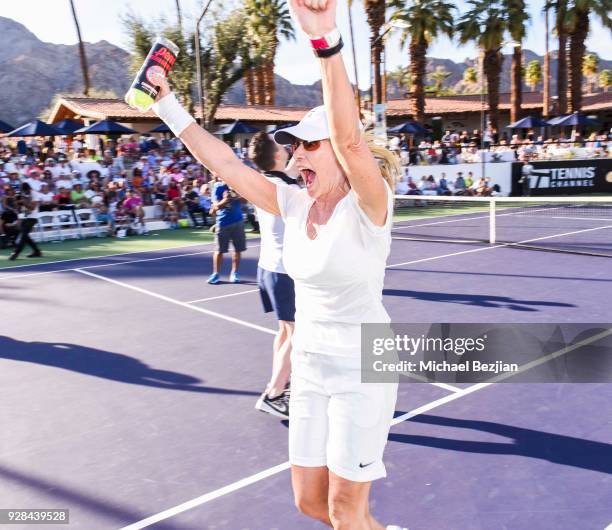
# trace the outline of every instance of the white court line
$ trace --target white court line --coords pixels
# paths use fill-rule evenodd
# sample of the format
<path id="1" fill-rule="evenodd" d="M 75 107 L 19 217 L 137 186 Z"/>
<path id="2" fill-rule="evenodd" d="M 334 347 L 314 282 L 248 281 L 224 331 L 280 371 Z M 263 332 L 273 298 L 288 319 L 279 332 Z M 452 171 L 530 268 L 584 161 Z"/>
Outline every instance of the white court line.
<path id="1" fill-rule="evenodd" d="M 509 243 L 497 244 L 486 247 L 482 247 L 475 249 L 466 250 L 443 255 L 420 259 L 407 262 L 393 264 L 386 267 L 386 269 L 407 265 L 430 261 L 447 257 L 451 257 L 475 252 L 486 251 L 498 248 L 510 247 L 514 247 L 518 245 L 536 242 L 544 240 L 567 236 L 582 233 L 610 228 L 612 228 L 612 225 L 586 229 L 536 238 L 521 241 L 514 243 Z"/>
<path id="2" fill-rule="evenodd" d="M 208 493 L 181 504 L 158 513 L 120 529 L 121 530 L 139 530 L 188 510 L 202 505 L 227 494 L 234 492 L 246 486 L 253 484 L 290 468 L 290 463 L 287 461 L 276 466 L 271 467 L 221 488 Z M 526 371 L 547 361 L 565 354 L 577 348 L 595 341 L 612 334 L 612 329 L 607 330 L 568 347 L 559 350 L 525 365 L 518 371 L 499 375 L 486 382 L 475 384 L 416 408 L 393 419 L 391 425 L 393 426 L 465 396 L 476 392 L 494 384 L 499 381 L 509 378 L 521 372 Z M 612 530 L 610 526 L 605 530 Z"/>
<path id="3" fill-rule="evenodd" d="M 586 218 L 580 217 L 572 217 L 558 216 L 560 217 L 554 216 L 545 216 L 539 217 L 538 215 L 538 218 L 545 219 L 558 219 L 575 220 L 596 221 L 605 221 L 610 222 L 611 218 L 602 218 L 584 217 Z"/>
<path id="4" fill-rule="evenodd" d="M 218 489 L 159 513 L 125 527 L 119 530 L 136 530 L 144 528 L 188 510 L 209 502 L 225 495 L 279 473 L 290 468 L 290 463 L 287 461 L 283 463 L 237 481 L 224 487 Z"/>
<path id="5" fill-rule="evenodd" d="M 133 260 L 86 266 L 78 268 L 83 270 L 88 269 L 108 267 L 128 264 L 145 262 L 169 259 L 190 256 L 200 255 L 213 253 L 215 251 L 212 250 L 197 252 L 152 258 L 148 258 Z M 33 273 L 17 274 L 9 276 L 4 276 L 0 275 L 0 281 L 5 280 L 19 278 L 23 278 L 50 274 L 62 272 L 67 272 L 77 270 L 74 268 L 68 268 L 64 269 L 59 269 L 48 271 L 44 271 Z"/>
<path id="6" fill-rule="evenodd" d="M 131 290 L 183 307 L 217 318 L 270 334 L 276 335 L 277 331 L 242 320 L 186 303 L 168 297 L 142 288 L 131 285 L 106 277 L 95 274 L 79 268 L 73 270 L 74 271 L 118 286 L 127 289 Z"/>
<path id="7" fill-rule="evenodd" d="M 612 522 L 604 529 L 605 530 L 612 530 Z"/>
<path id="8" fill-rule="evenodd" d="M 147 258 L 102 264 L 79 267 L 81 270 L 109 267 L 129 264 L 163 260 L 191 256 L 215 253 L 215 250 L 207 250 L 198 252 L 179 254 L 168 256 L 164 256 L 152 258 Z M 59 269 L 48 271 L 44 271 L 33 273 L 17 274 L 10 276 L 4 276 L 0 275 L 0 281 L 9 279 L 22 278 L 44 275 L 62 272 L 67 272 L 74 271 L 76 268 L 67 268 L 65 269 Z M 252 245 L 248 248 L 257 248 L 261 245 Z M 149 252 L 159 252 L 157 251 L 146 251 Z"/>
<path id="9" fill-rule="evenodd" d="M 476 215 L 478 212 L 469 213 L 468 211 L 464 213 L 453 213 L 440 217 L 459 216 L 463 216 L 461 217 L 439 221 L 418 224 L 410 225 L 404 225 L 401 223 L 410 223 L 410 220 L 400 221 L 394 223 L 394 226 L 398 226 L 398 228 L 392 228 L 392 230 L 409 229 L 415 227 L 431 226 L 435 225 L 482 219 L 490 219 L 490 213 L 486 213 L 485 215 Z M 495 213 L 495 217 L 516 216 L 521 216 L 530 217 L 532 216 L 523 212 L 510 211 L 506 213 Z M 540 209 L 530 210 L 530 212 L 550 211 L 558 208 L 542 208 Z M 551 216 L 541 216 L 544 219 L 553 217 Z M 415 220 L 420 220 L 427 219 L 427 217 L 423 217 Z M 605 221 L 610 221 L 608 217 Z M 555 217 L 558 218 L 565 218 L 563 217 Z"/>
<path id="10" fill-rule="evenodd" d="M 211 297 L 195 300 L 185 302 L 183 303 L 191 304 L 213 300 L 242 295 L 255 292 L 259 292 L 259 289 L 251 289 L 253 290 L 248 290 L 222 295 Z"/>
<path id="11" fill-rule="evenodd" d="M 446 383 L 434 382 L 427 382 L 430 384 L 449 391 L 452 392 L 458 392 L 462 390 L 460 387 L 457 387 Z"/>
<path id="12" fill-rule="evenodd" d="M 84 261 L 98 259 L 135 254 L 144 254 L 152 252 L 158 252 L 168 250 L 183 249 L 197 246 L 214 244 L 214 240 L 210 242 L 197 243 L 181 246 L 170 247 L 152 250 L 133 251 L 120 253 L 86 257 L 80 258 L 75 258 L 39 263 L 33 263 L 13 266 L 0 270 L 8 270 L 47 265 L 52 265 L 58 263 L 63 263 L 77 261 Z M 66 270 L 72 270 L 71 268 Z"/>

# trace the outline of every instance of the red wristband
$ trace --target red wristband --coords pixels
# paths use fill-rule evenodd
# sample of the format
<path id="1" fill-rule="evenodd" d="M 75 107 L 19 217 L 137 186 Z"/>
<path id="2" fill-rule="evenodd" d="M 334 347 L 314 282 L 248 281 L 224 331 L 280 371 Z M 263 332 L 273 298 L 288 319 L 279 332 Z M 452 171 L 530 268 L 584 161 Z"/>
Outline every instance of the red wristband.
<path id="1" fill-rule="evenodd" d="M 341 35 L 338 29 L 336 28 L 324 36 L 310 39 L 312 46 L 314 50 L 323 50 L 327 49 L 332 48 L 338 45 L 341 40 Z"/>

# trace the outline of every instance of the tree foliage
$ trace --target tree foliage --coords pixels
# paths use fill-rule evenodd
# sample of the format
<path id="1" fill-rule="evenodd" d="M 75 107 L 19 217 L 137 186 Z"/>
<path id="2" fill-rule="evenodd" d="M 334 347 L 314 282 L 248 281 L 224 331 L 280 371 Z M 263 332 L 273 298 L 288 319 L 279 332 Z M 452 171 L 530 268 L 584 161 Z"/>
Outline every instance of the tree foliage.
<path id="1" fill-rule="evenodd" d="M 287 40 L 295 39 L 295 33 L 290 13 L 287 4 L 284 0 L 244 0 L 244 10 L 248 18 L 248 31 L 252 46 L 265 51 L 265 57 L 261 65 L 248 71 L 245 80 L 245 88 L 248 103 L 273 105 L 275 101 L 274 66 L 276 54 L 281 37 Z"/>
<path id="2" fill-rule="evenodd" d="M 444 88 L 444 84 L 447 79 L 452 76 L 452 73 L 447 70 L 444 66 L 438 65 L 435 70 L 428 75 L 429 79 L 434 82 L 434 92 L 436 96 L 441 96 Z"/>
<path id="3" fill-rule="evenodd" d="M 530 87 L 532 91 L 536 90 L 538 84 L 542 81 L 543 77 L 541 63 L 537 60 L 531 60 L 527 65 L 525 72 L 525 78 L 526 82 Z"/>
<path id="4" fill-rule="evenodd" d="M 467 84 L 473 85 L 477 83 L 478 83 L 478 70 L 474 67 L 468 67 L 464 70 L 463 75 L 463 82 Z"/>
<path id="5" fill-rule="evenodd" d="M 205 126 L 211 126 L 216 111 L 226 93 L 243 75 L 246 69 L 261 64 L 269 51 L 269 46 L 251 46 L 247 15 L 243 9 L 235 9 L 228 12 L 219 12 L 214 15 L 214 21 L 201 36 L 200 52 L 205 93 L 203 119 Z M 138 72 L 155 39 L 156 35 L 160 34 L 174 42 L 179 47 L 180 51 L 169 77 L 169 83 L 183 104 L 192 111 L 196 102 L 196 68 L 195 35 L 183 32 L 176 23 L 167 22 L 163 19 L 149 23 L 129 11 L 122 19 L 124 30 L 129 42 L 129 50 L 132 54 L 130 69 L 134 75 Z"/>
<path id="6" fill-rule="evenodd" d="M 403 0 L 390 0 L 389 5 L 394 9 L 389 21 L 403 24 L 400 42 L 402 46 L 408 44 L 410 56 L 411 96 L 411 111 L 416 121 L 423 124 L 425 117 L 425 91 L 427 52 L 430 45 L 439 35 L 446 35 L 452 37 L 454 30 L 454 16 L 455 8 L 454 4 L 443 0 L 422 0 L 408 3 Z"/>
<path id="7" fill-rule="evenodd" d="M 606 93 L 611 85 L 612 87 L 612 71 L 608 69 L 604 69 L 599 73 L 598 80 L 599 87 L 603 89 L 605 93 Z"/>

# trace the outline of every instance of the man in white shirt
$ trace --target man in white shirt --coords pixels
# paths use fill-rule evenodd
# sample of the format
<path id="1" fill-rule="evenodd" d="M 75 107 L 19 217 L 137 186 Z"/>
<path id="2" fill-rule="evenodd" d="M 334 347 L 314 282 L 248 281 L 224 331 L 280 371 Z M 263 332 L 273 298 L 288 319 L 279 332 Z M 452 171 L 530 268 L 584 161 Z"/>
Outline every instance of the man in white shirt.
<path id="1" fill-rule="evenodd" d="M 46 161 L 46 165 L 45 169 L 49 171 L 51 174 L 53 179 L 55 180 L 59 178 L 60 172 L 61 171 L 60 167 L 53 158 L 48 158 Z"/>
<path id="2" fill-rule="evenodd" d="M 36 170 L 32 170 L 31 172 L 30 170 L 29 178 L 25 180 L 29 185 L 32 191 L 32 192 L 36 192 L 40 191 L 42 183 L 41 184 L 40 176 L 39 172 Z"/>
<path id="3" fill-rule="evenodd" d="M 78 137 L 75 137 L 73 140 L 72 145 L 72 149 L 75 153 L 84 146 L 83 145 L 83 144 Z"/>
<path id="4" fill-rule="evenodd" d="M 58 179 L 55 183 L 56 190 L 63 188 L 68 189 L 72 189 L 73 182 L 69 175 L 70 175 L 70 171 L 67 169 L 61 170 Z"/>
<path id="5" fill-rule="evenodd" d="M 43 182 L 41 185 L 40 191 L 33 193 L 33 197 L 34 201 L 38 207 L 39 212 L 51 211 L 55 208 L 54 199 L 54 194 L 50 191 L 47 183 Z"/>
<path id="6" fill-rule="evenodd" d="M 274 358 L 272 376 L 264 392 L 256 404 L 257 409 L 285 419 L 289 418 L 289 393 L 286 389 L 289 385 L 291 342 L 295 317 L 295 294 L 293 281 L 287 274 L 283 265 L 283 251 L 284 223 L 281 217 L 257 208 L 261 236 L 260 255 L 258 266 L 258 281 L 264 312 L 275 311 L 279 324 L 279 330 L 274 341 L 273 354 Z M 298 188 L 294 180 L 285 173 L 289 155 L 285 148 L 275 143 L 267 133 L 262 132 L 256 134 L 251 140 L 249 148 L 249 158 L 266 177 L 278 186 L 292 186 Z"/>

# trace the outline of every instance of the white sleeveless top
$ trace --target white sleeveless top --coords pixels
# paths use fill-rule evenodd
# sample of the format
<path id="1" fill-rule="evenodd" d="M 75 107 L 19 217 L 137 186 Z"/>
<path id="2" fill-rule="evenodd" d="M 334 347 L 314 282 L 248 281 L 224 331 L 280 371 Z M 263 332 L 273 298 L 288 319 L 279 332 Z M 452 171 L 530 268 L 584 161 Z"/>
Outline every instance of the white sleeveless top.
<path id="1" fill-rule="evenodd" d="M 277 186 L 277 198 L 281 215 L 285 223 L 283 259 L 285 269 L 295 282 L 296 300 L 296 316 L 293 349 L 311 352 L 354 357 L 359 357 L 361 348 L 360 327 L 361 323 L 387 323 L 391 320 L 382 303 L 382 294 L 386 262 L 390 251 L 393 198 L 390 188 L 386 186 L 388 194 L 388 211 L 385 226 L 376 226 L 359 206 L 352 190 L 339 202 L 327 224 L 320 227 L 317 237 L 313 240 L 309 239 L 306 232 L 307 217 L 314 200 L 308 195 L 307 190 L 284 186 Z"/>

